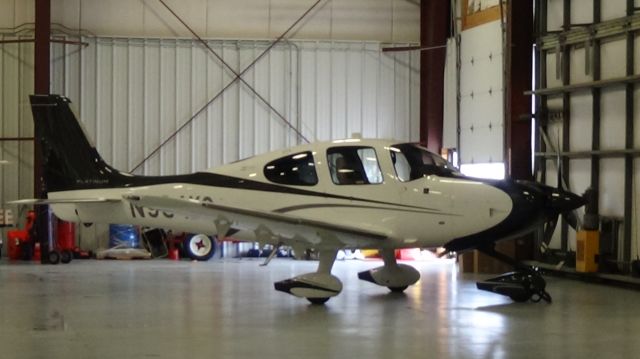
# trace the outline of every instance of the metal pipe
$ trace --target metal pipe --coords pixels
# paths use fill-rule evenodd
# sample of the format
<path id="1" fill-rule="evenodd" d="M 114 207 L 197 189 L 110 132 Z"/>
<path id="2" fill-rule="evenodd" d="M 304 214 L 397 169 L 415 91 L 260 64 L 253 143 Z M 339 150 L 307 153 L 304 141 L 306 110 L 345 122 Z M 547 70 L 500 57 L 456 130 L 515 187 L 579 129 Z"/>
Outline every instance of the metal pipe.
<path id="1" fill-rule="evenodd" d="M 1 139 L 0 137 L 0 142 L 19 141 L 33 141 L 34 139 L 34 137 L 2 137 Z"/>
<path id="2" fill-rule="evenodd" d="M 86 47 L 90 45 L 89 44 L 85 42 L 79 41 L 61 40 L 59 39 L 51 39 L 50 42 L 57 43 L 59 43 L 69 45 L 77 45 Z"/>
<path id="3" fill-rule="evenodd" d="M 632 236 L 633 218 L 633 204 L 635 196 L 633 192 L 634 174 L 634 160 L 632 156 L 626 154 L 625 159 L 624 186 L 624 221 L 623 244 L 623 257 L 622 259 L 625 264 L 625 272 L 631 272 L 631 267 Z M 635 84 L 629 83 L 625 87 L 625 110 L 626 116 L 625 133 L 625 149 L 634 149 L 634 113 L 635 105 L 634 100 Z M 628 32 L 626 38 L 626 75 L 629 76 L 634 73 L 635 53 L 635 33 Z M 627 16 L 633 15 L 634 11 L 634 0 L 627 0 Z"/>
<path id="4" fill-rule="evenodd" d="M 571 113 L 570 100 L 571 98 L 569 93 L 565 92 L 562 97 L 563 120 L 562 125 L 562 151 L 566 152 L 570 151 L 570 121 Z M 562 85 L 567 86 L 570 82 L 570 71 L 571 67 L 570 58 L 570 52 L 568 47 L 562 45 L 561 50 L 561 73 Z M 563 0 L 563 28 L 565 31 L 570 29 L 571 25 L 571 0 Z M 565 252 L 569 250 L 568 235 L 568 224 L 563 219 L 561 227 L 561 249 Z M 567 157 L 561 157 L 562 175 L 562 179 L 565 183 L 569 183 L 570 162 Z"/>
<path id="5" fill-rule="evenodd" d="M 563 157 L 574 159 L 585 159 L 593 157 L 602 158 L 622 158 L 626 156 L 640 157 L 640 149 L 618 149 L 616 150 L 596 150 L 565 152 L 555 153 L 557 152 L 536 152 L 535 156 L 539 158 L 554 159 L 558 156 Z"/>
<path id="6" fill-rule="evenodd" d="M 591 88 L 592 96 L 592 150 L 594 153 L 591 157 L 591 175 L 590 187 L 599 191 L 600 189 L 600 160 L 601 156 L 595 155 L 600 149 L 601 117 L 601 88 L 597 87 Z M 601 81 L 601 48 L 600 39 L 594 39 L 592 45 L 593 54 L 592 65 L 592 71 L 594 83 Z M 594 0 L 593 5 L 593 20 L 596 25 L 600 23 L 601 19 L 601 0 Z M 590 206 L 596 213 L 599 211 L 599 196 L 594 196 Z"/>
<path id="7" fill-rule="evenodd" d="M 428 51 L 442 49 L 446 48 L 447 46 L 445 43 L 444 45 L 432 46 L 411 46 L 393 47 L 389 47 L 381 48 L 382 52 L 396 52 L 413 51 L 417 50 L 422 51 Z"/>
<path id="8" fill-rule="evenodd" d="M 640 75 L 629 75 L 631 76 L 620 77 L 601 80 L 596 80 L 589 82 L 578 83 L 554 87 L 546 88 L 543 87 L 534 91 L 526 91 L 525 95 L 547 96 L 556 95 L 570 92 L 574 92 L 584 90 L 595 88 L 601 88 L 631 83 L 640 82 Z"/>
<path id="9" fill-rule="evenodd" d="M 35 42 L 35 39 L 31 38 L 32 39 L 23 39 L 5 40 L 0 40 L 0 44 L 19 43 L 28 43 Z"/>

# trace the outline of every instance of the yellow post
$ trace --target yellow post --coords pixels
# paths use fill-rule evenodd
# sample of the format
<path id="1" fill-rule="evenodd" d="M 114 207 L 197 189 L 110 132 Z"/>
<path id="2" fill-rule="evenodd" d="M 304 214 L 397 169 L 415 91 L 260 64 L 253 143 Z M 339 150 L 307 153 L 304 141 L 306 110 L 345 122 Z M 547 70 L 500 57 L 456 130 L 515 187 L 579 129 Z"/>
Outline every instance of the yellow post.
<path id="1" fill-rule="evenodd" d="M 599 232 L 590 230 L 581 230 L 577 232 L 576 270 L 579 272 L 598 272 L 598 265 L 597 258 L 599 254 Z"/>

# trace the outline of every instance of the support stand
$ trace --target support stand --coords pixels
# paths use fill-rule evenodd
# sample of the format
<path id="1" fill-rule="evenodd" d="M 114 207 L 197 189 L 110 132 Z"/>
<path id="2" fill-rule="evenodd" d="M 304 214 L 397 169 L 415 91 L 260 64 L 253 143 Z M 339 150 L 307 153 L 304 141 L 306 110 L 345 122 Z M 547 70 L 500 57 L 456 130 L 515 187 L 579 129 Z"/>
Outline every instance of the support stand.
<path id="1" fill-rule="evenodd" d="M 481 252 L 500 261 L 513 266 L 515 271 L 503 274 L 503 275 L 477 283 L 477 288 L 483 290 L 507 296 L 517 302 L 524 302 L 528 300 L 539 303 L 542 299 L 548 303 L 552 303 L 552 298 L 546 290 L 546 282 L 537 268 L 525 265 L 506 255 L 495 250 L 493 243 L 491 246 L 483 247 L 477 249 Z"/>

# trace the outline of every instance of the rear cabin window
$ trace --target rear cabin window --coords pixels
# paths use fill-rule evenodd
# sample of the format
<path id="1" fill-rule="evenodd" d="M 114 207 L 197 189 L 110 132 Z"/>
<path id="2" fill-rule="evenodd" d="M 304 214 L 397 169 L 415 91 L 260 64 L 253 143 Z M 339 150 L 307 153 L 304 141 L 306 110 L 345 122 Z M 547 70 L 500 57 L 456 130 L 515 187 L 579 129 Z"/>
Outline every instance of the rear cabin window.
<path id="1" fill-rule="evenodd" d="M 268 163 L 264 168 L 264 175 L 268 180 L 279 184 L 305 186 L 312 186 L 318 184 L 318 179 L 313 157 L 312 153 L 307 151 L 284 157 Z"/>
<path id="2" fill-rule="evenodd" d="M 379 165 L 375 149 L 368 147 L 358 147 L 350 146 L 348 147 L 334 147 L 327 150 L 327 158 L 332 180 L 335 184 L 342 185 L 367 184 L 378 184 L 383 182 L 383 177 Z"/>

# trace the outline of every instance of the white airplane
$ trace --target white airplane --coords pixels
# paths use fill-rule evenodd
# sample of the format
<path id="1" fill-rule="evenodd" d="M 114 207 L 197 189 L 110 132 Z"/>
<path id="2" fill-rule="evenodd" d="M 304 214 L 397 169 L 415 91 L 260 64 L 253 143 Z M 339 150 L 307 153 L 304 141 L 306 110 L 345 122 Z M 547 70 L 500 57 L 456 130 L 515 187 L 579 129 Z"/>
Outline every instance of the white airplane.
<path id="1" fill-rule="evenodd" d="M 230 235 L 240 240 L 290 246 L 299 254 L 312 247 L 320 253 L 318 270 L 275 283 L 275 289 L 321 304 L 342 291 L 342 282 L 330 272 L 339 249 L 379 249 L 384 262 L 382 267 L 359 273 L 359 278 L 399 293 L 419 280 L 419 272 L 411 266 L 395 262 L 394 250 L 402 248 L 427 248 L 444 247 L 448 253 L 479 249 L 502 260 L 510 261 L 492 248 L 495 241 L 516 238 L 551 220 L 554 224 L 560 214 L 584 205 L 581 196 L 533 182 L 480 180 L 463 176 L 449 163 L 418 144 L 379 140 L 348 139 L 304 145 L 257 156 L 194 174 L 167 176 L 138 176 L 116 170 L 105 162 L 90 142 L 69 107 L 70 100 L 57 95 L 34 95 L 30 97 L 38 139 L 42 144 L 48 199 L 22 200 L 14 203 L 31 204 L 49 204 L 58 218 L 79 223 L 124 223 L 213 235 L 223 238 Z M 520 270 L 477 285 L 520 301 L 549 299 L 544 281 L 536 270 L 513 263 Z"/>

